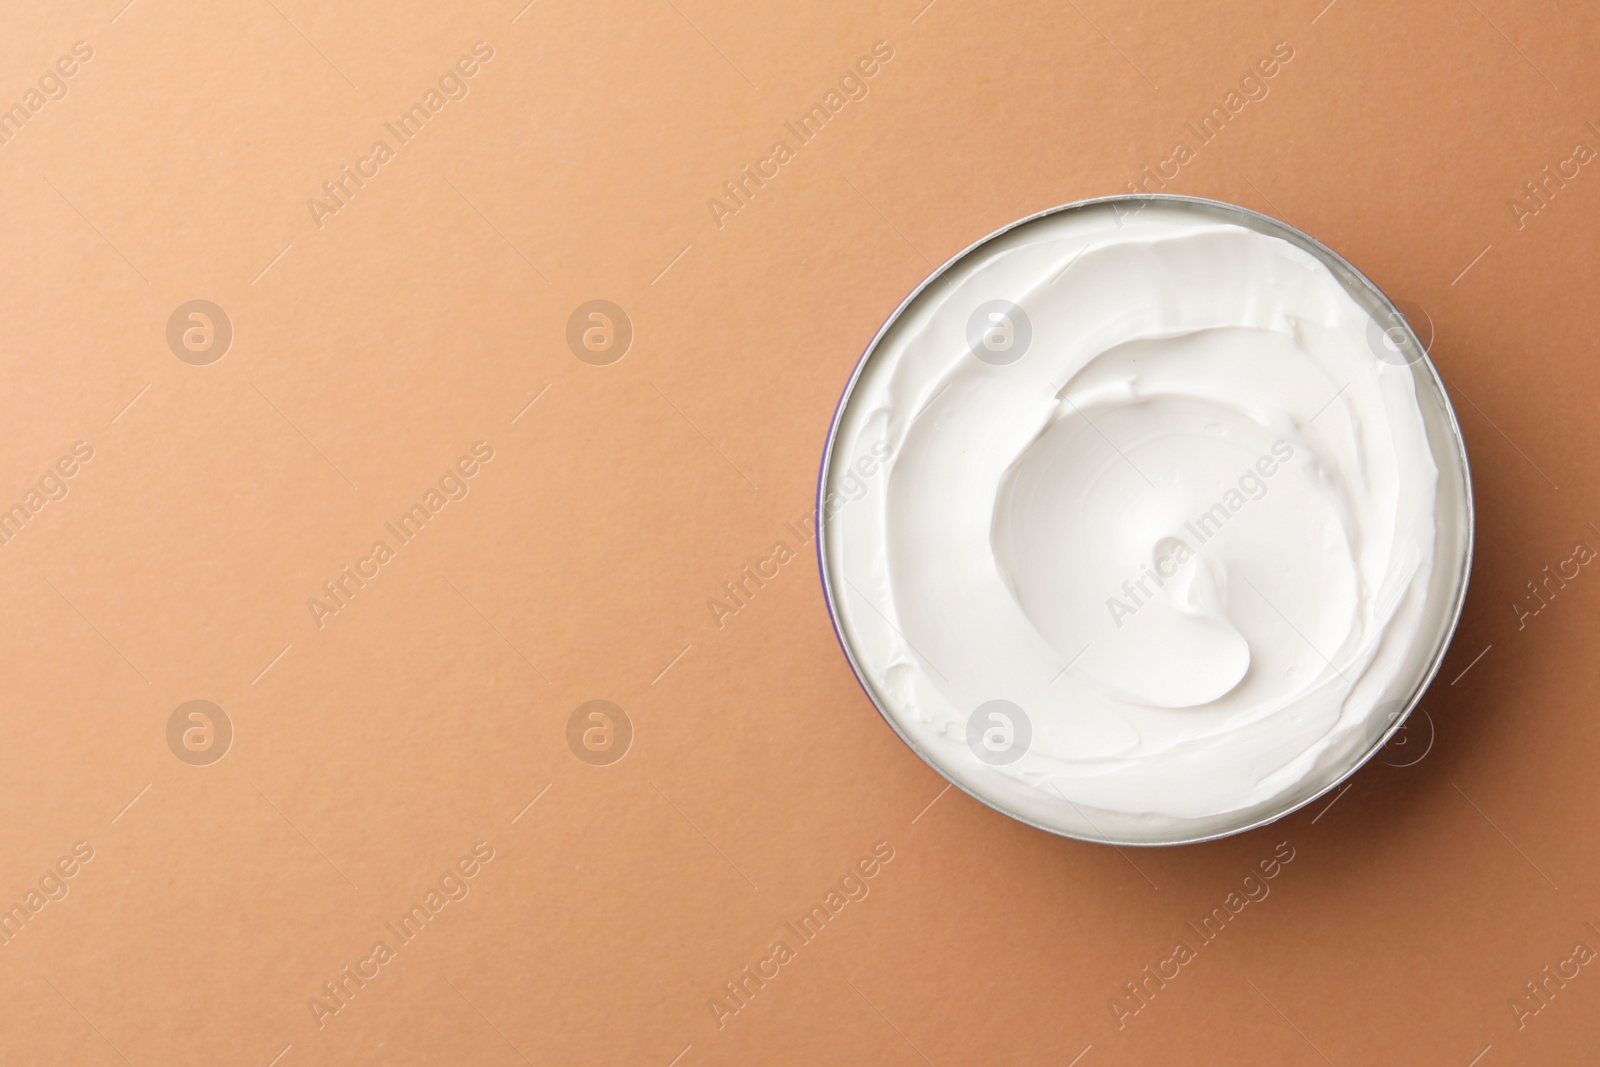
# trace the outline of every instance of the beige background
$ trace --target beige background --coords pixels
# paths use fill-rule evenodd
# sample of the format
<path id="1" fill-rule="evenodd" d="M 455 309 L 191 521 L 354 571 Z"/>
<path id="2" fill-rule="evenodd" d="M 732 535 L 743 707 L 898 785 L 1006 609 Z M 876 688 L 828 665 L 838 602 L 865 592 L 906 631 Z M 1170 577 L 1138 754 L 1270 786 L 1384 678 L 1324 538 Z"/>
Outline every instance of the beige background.
<path id="1" fill-rule="evenodd" d="M 1592 297 L 1599 282 L 1600 167 L 1588 166 L 1521 220 L 1509 202 L 1581 143 L 1600 148 L 1600 18 L 1592 9 L 1471 0 L 1176 4 L 907 2 L 760 4 L 705 0 L 428 4 L 12 2 L 0 38 L 0 103 L 19 102 L 78 40 L 94 54 L 0 149 L 3 368 L 0 507 L 23 506 L 26 523 L 0 550 L 5 750 L 0 796 L 0 904 L 25 908 L 0 953 L 0 1060 L 8 1064 L 1043 1064 L 1552 1064 L 1593 1055 L 1600 973 L 1588 966 L 1520 1023 L 1509 1003 L 1583 941 L 1600 950 L 1600 843 L 1594 840 L 1599 579 L 1588 568 L 1520 626 L 1515 603 L 1581 541 L 1599 550 Z M 1125 852 L 1046 837 L 950 792 L 881 722 L 836 649 L 809 547 L 719 629 L 706 603 L 812 508 L 817 462 L 835 399 L 875 327 L 932 266 L 1004 222 L 1056 203 L 1125 190 L 1280 41 L 1295 56 L 1166 187 L 1275 213 L 1340 250 L 1393 295 L 1423 307 L 1468 441 L 1477 489 L 1478 552 L 1463 626 L 1425 705 L 1437 736 L 1372 764 L 1341 794 L 1267 829 L 1203 847 Z M 894 51 L 868 87 L 720 229 L 706 204 L 880 40 Z M 869 887 L 721 1028 L 708 1003 L 879 841 L 895 851 Z M 306 605 L 479 440 L 495 457 L 321 629 Z M 320 229 L 307 205 L 480 40 L 494 57 Z M 1111 1003 L 1283 841 L 1295 857 L 1223 933 L 1120 1028 Z M 495 857 L 335 1015 L 307 1006 L 480 841 Z M 625 308 L 636 334 L 624 359 L 594 367 L 567 349 L 567 316 L 592 298 Z M 593 767 L 568 749 L 567 718 L 591 698 L 620 704 L 635 733 L 623 760 Z M 168 317 L 195 298 L 220 305 L 235 333 L 221 360 L 195 367 L 168 349 Z M 222 707 L 234 734 L 221 761 L 191 766 L 167 745 L 168 718 L 196 698 Z M 95 453 L 36 514 L 26 495 L 79 440 Z M 26 898 L 78 841 L 94 855 L 44 897 Z"/>

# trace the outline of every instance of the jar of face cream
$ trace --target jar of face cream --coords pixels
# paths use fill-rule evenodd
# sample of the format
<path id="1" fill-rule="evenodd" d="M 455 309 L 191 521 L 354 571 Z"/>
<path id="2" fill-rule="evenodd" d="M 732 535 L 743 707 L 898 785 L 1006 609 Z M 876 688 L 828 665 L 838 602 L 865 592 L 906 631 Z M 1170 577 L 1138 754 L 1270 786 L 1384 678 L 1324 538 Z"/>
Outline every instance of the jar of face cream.
<path id="1" fill-rule="evenodd" d="M 1463 443 L 1446 393 L 1416 334 L 1377 288 L 1335 253 L 1286 224 L 1233 205 L 1176 196 L 1127 196 L 1067 205 L 1015 223 L 973 246 L 925 280 L 877 333 L 843 394 L 822 464 L 818 545 L 825 592 L 843 648 L 867 693 L 906 743 L 952 783 L 999 811 L 1059 835 L 1120 844 L 1175 844 L 1232 834 L 1280 817 L 1337 785 L 1389 739 L 1438 669 L 1465 598 L 1472 543 L 1471 489 Z"/>

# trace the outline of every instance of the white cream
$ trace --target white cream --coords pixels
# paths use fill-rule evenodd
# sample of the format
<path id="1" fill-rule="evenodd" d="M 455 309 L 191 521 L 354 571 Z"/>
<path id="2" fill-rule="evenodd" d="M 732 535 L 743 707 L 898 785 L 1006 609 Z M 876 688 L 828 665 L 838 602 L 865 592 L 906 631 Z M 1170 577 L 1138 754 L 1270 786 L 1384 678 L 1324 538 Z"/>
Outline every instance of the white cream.
<path id="1" fill-rule="evenodd" d="M 1351 769 L 1435 669 L 1459 607 L 1469 546 L 1466 473 L 1450 413 L 1427 363 L 1377 357 L 1384 331 L 1321 259 L 1299 246 L 1186 203 L 1150 203 L 1135 212 L 1103 204 L 1056 213 L 1009 231 L 967 255 L 905 307 L 866 361 L 840 414 L 824 484 L 824 558 L 840 632 L 868 688 L 905 738 L 948 777 L 1006 812 L 1072 835 L 1142 844 L 1197 839 L 1255 824 L 1308 799 Z"/>

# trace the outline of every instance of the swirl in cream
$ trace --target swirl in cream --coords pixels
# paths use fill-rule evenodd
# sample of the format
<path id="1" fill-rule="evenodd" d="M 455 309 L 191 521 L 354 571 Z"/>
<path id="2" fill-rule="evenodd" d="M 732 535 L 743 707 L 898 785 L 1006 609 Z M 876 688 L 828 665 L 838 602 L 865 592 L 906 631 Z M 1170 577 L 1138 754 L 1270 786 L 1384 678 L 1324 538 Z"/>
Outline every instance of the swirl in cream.
<path id="1" fill-rule="evenodd" d="M 1448 405 L 1427 362 L 1380 357 L 1372 342 L 1376 296 L 1348 271 L 1341 278 L 1313 249 L 1191 201 L 1151 201 L 1135 212 L 1103 203 L 1050 214 L 1010 230 L 969 252 L 903 308 L 866 359 L 839 415 L 830 455 L 852 457 L 887 441 L 884 473 L 860 502 L 824 510 L 823 555 L 840 635 L 879 706 L 921 755 L 970 792 L 1010 813 L 1065 834 L 1137 844 L 1197 839 L 1252 825 L 1305 801 L 1352 769 L 1436 668 L 1459 607 L 1470 545 L 1466 469 Z M 830 461 L 822 493 L 836 494 L 843 466 Z"/>

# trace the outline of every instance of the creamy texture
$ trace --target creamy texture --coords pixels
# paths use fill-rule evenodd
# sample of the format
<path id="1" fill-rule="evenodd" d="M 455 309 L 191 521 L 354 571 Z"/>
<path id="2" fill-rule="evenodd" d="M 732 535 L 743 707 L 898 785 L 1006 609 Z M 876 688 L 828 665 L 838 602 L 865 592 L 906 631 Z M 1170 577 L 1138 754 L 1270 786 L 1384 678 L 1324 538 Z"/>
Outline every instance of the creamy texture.
<path id="1" fill-rule="evenodd" d="M 1321 258 L 1290 242 L 1181 204 L 1149 204 L 1134 213 L 1102 205 L 1069 210 L 1028 223 L 974 250 L 909 304 L 873 350 L 841 411 L 824 484 L 824 556 L 840 633 L 877 702 L 917 751 L 965 788 L 1015 815 L 1072 835 L 1138 843 L 1209 837 L 1277 814 L 1334 782 L 1380 739 L 1438 662 L 1464 587 L 1466 473 L 1428 365 L 1378 353 L 1384 333 Z"/>

